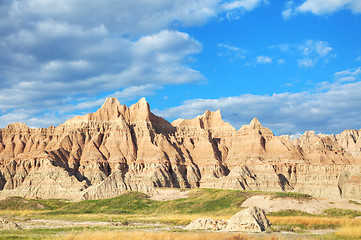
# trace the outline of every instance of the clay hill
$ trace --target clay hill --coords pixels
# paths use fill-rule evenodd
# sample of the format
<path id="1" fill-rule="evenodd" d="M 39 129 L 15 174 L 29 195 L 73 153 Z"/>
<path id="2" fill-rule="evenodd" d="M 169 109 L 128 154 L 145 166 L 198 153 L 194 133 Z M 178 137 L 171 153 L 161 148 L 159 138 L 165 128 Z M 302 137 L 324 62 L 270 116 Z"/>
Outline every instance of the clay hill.
<path id="1" fill-rule="evenodd" d="M 292 191 L 311 194 L 316 197 L 361 199 L 361 130 L 348 130 L 336 135 L 317 135 L 313 132 L 307 132 L 298 139 L 291 140 L 289 136 L 274 136 L 271 130 L 264 127 L 255 117 L 249 125 L 244 125 L 238 130 L 222 120 L 220 111 L 212 112 L 208 111 L 194 119 L 179 119 L 171 123 L 153 114 L 144 97 L 129 108 L 120 104 L 116 98 L 108 98 L 100 109 L 94 113 L 75 117 L 56 127 L 33 129 L 21 123 L 13 123 L 0 130 L 0 197 L 15 196 L 38 198 L 96 199 L 113 197 L 129 190 L 151 192 L 154 187 L 195 188 L 217 188 L 274 191 Z"/>

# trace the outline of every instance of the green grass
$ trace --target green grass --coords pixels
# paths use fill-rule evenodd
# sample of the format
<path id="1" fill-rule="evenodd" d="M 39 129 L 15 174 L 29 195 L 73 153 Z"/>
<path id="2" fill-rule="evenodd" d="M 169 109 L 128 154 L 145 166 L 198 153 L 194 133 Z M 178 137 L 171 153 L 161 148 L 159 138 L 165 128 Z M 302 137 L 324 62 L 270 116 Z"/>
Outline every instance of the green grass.
<path id="1" fill-rule="evenodd" d="M 110 199 L 88 200 L 77 202 L 70 202 L 65 200 L 53 199 L 42 200 L 34 199 L 27 199 L 19 197 L 11 197 L 0 201 L 0 210 L 11 210 L 22 211 L 26 210 L 33 211 L 38 211 L 48 215 L 71 214 L 93 214 L 97 213 L 112 214 L 150 214 L 154 213 L 159 214 L 165 213 L 190 214 L 203 214 L 207 213 L 212 214 L 216 213 L 231 214 L 239 210 L 242 203 L 248 198 L 254 195 L 270 195 L 276 198 L 310 199 L 310 195 L 296 193 L 284 192 L 278 192 L 274 193 L 270 192 L 230 190 L 210 189 L 193 189 L 187 198 L 180 199 L 162 202 L 149 199 L 146 194 L 137 192 L 129 192 Z"/>
<path id="2" fill-rule="evenodd" d="M 307 213 L 302 211 L 296 210 L 283 210 L 285 211 L 281 211 L 269 213 L 266 215 L 271 216 L 317 216 L 319 215 Z"/>
<path id="3" fill-rule="evenodd" d="M 210 189 L 195 189 L 190 192 L 187 199 L 185 198 L 162 202 L 149 199 L 146 194 L 137 192 L 130 192 L 110 199 L 88 200 L 70 203 L 46 214 L 67 214 L 71 213 L 76 214 L 91 214 L 95 213 L 118 214 L 197 214 L 208 214 L 212 215 L 220 213 L 223 215 L 228 214 L 233 214 L 240 210 L 243 202 L 248 198 L 254 195 L 258 195 L 262 194 L 271 195 L 275 197 L 300 198 L 304 199 L 308 198 L 308 195 L 291 193 L 284 194 L 280 193 L 276 193 L 232 190 Z"/>
<path id="4" fill-rule="evenodd" d="M 207 213 L 212 214 L 218 213 L 227 214 L 233 214 L 241 209 L 241 205 L 246 199 L 255 193 L 232 190 L 204 189 L 198 189 L 191 192 L 188 198 L 174 200 L 172 201 L 164 202 L 156 209 L 156 213 L 167 213 L 172 212 L 176 213 L 193 214 L 205 214 Z"/>
<path id="5" fill-rule="evenodd" d="M 331 208 L 333 209 L 328 209 L 323 212 L 323 214 L 312 214 L 304 212 L 297 210 L 288 210 L 269 213 L 268 216 L 285 216 L 283 217 L 290 216 L 304 216 L 323 217 L 343 217 L 354 218 L 360 216 L 361 216 L 361 211 L 346 209 L 341 209 Z"/>
<path id="6" fill-rule="evenodd" d="M 69 203 L 55 210 L 44 212 L 44 214 L 52 215 L 67 214 L 100 214 L 98 213 L 112 214 L 168 214 L 172 213 L 177 214 L 212 214 L 219 213 L 226 214 L 228 213 L 233 214 L 241 209 L 241 204 L 253 193 L 233 190 L 199 189 L 191 191 L 188 198 L 186 198 L 162 202 L 149 199 L 147 195 L 139 192 L 130 192 L 114 198 L 94 200 L 85 200 L 85 201 Z"/>
<path id="7" fill-rule="evenodd" d="M 128 192 L 130 193 L 123 194 L 114 198 L 107 199 L 91 200 L 86 200 L 79 202 L 74 202 L 67 205 L 56 210 L 51 212 L 51 214 L 66 214 L 71 213 L 78 214 L 95 213 L 118 214 L 128 214 L 145 213 L 149 212 L 149 210 L 157 208 L 161 202 L 150 200 L 146 194 L 138 192 Z"/>
<path id="8" fill-rule="evenodd" d="M 58 209 L 69 204 L 69 202 L 65 200 L 53 199 L 46 199 L 42 200 L 32 199 L 27 199 L 19 197 L 8 197 L 7 199 L 1 200 L 0 201 L 0 210 L 30 210 L 34 211 L 47 210 L 53 210 Z"/>
<path id="9" fill-rule="evenodd" d="M 146 194 L 138 192 L 129 192 L 110 199 L 88 200 L 77 202 L 71 202 L 63 200 L 53 199 L 44 200 L 28 199 L 17 197 L 13 197 L 0 201 L 0 208 L 5 216 L 14 217 L 21 215 L 30 218 L 50 218 L 54 219 L 59 218 L 66 220 L 74 218 L 78 219 L 77 214 L 81 219 L 82 215 L 90 215 L 94 221 L 108 219 L 111 215 L 114 219 L 121 220 L 128 218 L 131 220 L 140 216 L 188 215 L 211 216 L 230 216 L 241 210 L 242 203 L 248 198 L 254 195 L 270 195 L 274 197 L 281 198 L 310 199 L 310 196 L 305 194 L 276 192 L 277 193 L 253 191 L 224 190 L 216 189 L 192 189 L 187 198 L 165 201 L 159 201 L 151 200 Z M 361 212 L 353 210 L 337 209 L 329 209 L 324 212 L 323 216 L 332 217 L 346 217 L 353 218 L 357 216 L 361 216 Z M 300 211 L 289 210 L 269 214 L 270 216 L 322 216 L 317 215 L 310 214 Z M 148 221 L 153 221 L 150 217 Z M 190 221 L 190 218 L 184 221 Z"/>
<path id="10" fill-rule="evenodd" d="M 361 203 L 351 200 L 349 200 L 349 203 L 357 205 L 361 205 Z"/>
<path id="11" fill-rule="evenodd" d="M 312 199 L 312 196 L 307 194 L 292 192 L 275 192 L 273 194 L 275 198 L 290 198 L 302 200 L 308 200 Z"/>
<path id="12" fill-rule="evenodd" d="M 339 209 L 333 208 L 332 209 L 328 209 L 324 211 L 324 215 L 334 217 L 345 217 L 354 218 L 360 216 L 361 216 L 361 212 L 356 210 L 343 209 Z"/>
<path id="13" fill-rule="evenodd" d="M 312 197 L 306 194 L 279 192 L 242 191 L 236 190 L 202 189 L 192 189 L 189 193 L 187 198 L 165 201 L 159 201 L 151 200 L 146 194 L 137 192 L 129 192 L 111 199 L 88 200 L 77 202 L 56 199 L 42 200 L 13 197 L 0 201 L 0 215 L 8 217 L 16 222 L 28 219 L 50 219 L 86 221 L 103 221 L 114 222 L 114 227 L 126 230 L 132 230 L 134 222 L 151 223 L 163 223 L 170 227 L 174 225 L 184 225 L 197 218 L 201 217 L 222 218 L 226 219 L 241 210 L 242 203 L 248 198 L 255 195 L 267 195 L 276 198 L 291 198 L 303 200 L 311 199 Z M 361 216 L 361 212 L 352 210 L 336 209 L 328 209 L 322 215 L 310 214 L 300 211 L 285 211 L 268 214 L 268 216 L 281 219 L 285 217 L 290 217 L 288 221 L 273 224 L 275 231 L 292 231 L 297 233 L 301 233 L 308 229 L 324 229 L 335 228 L 340 225 L 330 223 L 324 224 L 320 222 L 309 224 L 302 223 L 305 221 L 311 221 L 317 217 L 323 220 L 327 217 L 339 219 L 343 218 L 351 219 L 357 216 Z M 77 227 L 72 228 L 44 229 L 38 229 L 14 231 L 0 231 L 0 239 L 40 239 L 66 233 L 79 232 L 84 228 Z M 294 218 L 300 218 L 297 223 Z"/>

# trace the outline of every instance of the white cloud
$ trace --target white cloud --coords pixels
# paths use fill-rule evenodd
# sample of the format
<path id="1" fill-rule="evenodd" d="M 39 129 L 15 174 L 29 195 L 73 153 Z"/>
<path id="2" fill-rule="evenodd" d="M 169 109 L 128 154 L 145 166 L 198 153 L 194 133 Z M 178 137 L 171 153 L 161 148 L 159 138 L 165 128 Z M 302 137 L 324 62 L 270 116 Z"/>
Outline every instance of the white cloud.
<path id="1" fill-rule="evenodd" d="M 357 80 L 361 75 L 361 67 L 357 67 L 359 68 L 348 69 L 348 70 L 338 72 L 334 74 L 335 80 L 338 82 L 353 82 Z"/>
<path id="2" fill-rule="evenodd" d="M 308 40 L 302 43 L 292 44 L 282 44 L 270 46 L 270 49 L 278 49 L 282 52 L 287 54 L 292 57 L 296 58 L 297 63 L 300 68 L 309 68 L 314 67 L 317 63 L 321 62 L 326 63 L 336 56 L 333 49 L 329 44 L 329 43 L 325 41 Z"/>
<path id="3" fill-rule="evenodd" d="M 304 3 L 297 7 L 297 11 L 302 12 L 312 12 L 313 14 L 320 15 L 328 14 L 337 11 L 344 9 L 348 9 L 355 13 L 361 13 L 361 1 L 359 0 L 308 0 L 304 2 Z"/>
<path id="4" fill-rule="evenodd" d="M 361 96 L 359 93 L 361 86 L 360 75 L 357 76 L 358 81 L 350 83 L 343 83 L 335 82 L 331 84 L 327 84 L 327 88 L 318 89 L 318 88 L 309 91 L 294 93 L 284 93 L 269 95 L 256 95 L 248 94 L 231 97 L 215 99 L 195 99 L 185 101 L 182 105 L 156 112 L 162 116 L 169 119 L 182 118 L 193 118 L 202 113 L 207 109 L 214 110 L 220 109 L 223 117 L 227 121 L 237 128 L 249 123 L 253 117 L 257 117 L 263 125 L 269 128 L 279 134 L 295 134 L 309 130 L 315 130 L 316 132 L 333 133 L 337 133 L 342 131 L 346 128 L 359 128 L 361 125 L 361 118 L 360 114 L 361 108 Z M 353 73 L 358 70 L 352 68 L 349 72 Z"/>
<path id="5" fill-rule="evenodd" d="M 316 64 L 317 61 L 315 59 L 309 58 L 301 58 L 303 59 L 298 59 L 298 66 L 302 68 L 307 68 L 305 69 L 312 67 Z"/>
<path id="6" fill-rule="evenodd" d="M 229 45 L 229 44 L 220 43 L 219 42 L 218 47 L 223 48 L 224 48 L 231 51 L 238 52 L 242 50 L 241 48 L 234 46 Z"/>
<path id="7" fill-rule="evenodd" d="M 356 59 L 356 61 L 361 61 L 361 56 L 358 56 Z"/>
<path id="8" fill-rule="evenodd" d="M 57 22 L 71 22 L 78 26 L 84 26 L 88 27 L 103 24 L 105 28 L 112 32 L 117 32 L 121 34 L 141 35 L 154 33 L 166 29 L 182 26 L 191 26 L 203 24 L 211 19 L 238 9 L 243 9 L 248 12 L 267 1 L 259 0 L 247 0 L 227 1 L 225 4 L 218 0 L 205 0 L 201 1 L 185 0 L 165 0 L 161 1 L 153 0 L 146 1 L 140 0 L 125 1 L 111 0 L 95 1 L 97 0 L 61 0 L 63 1 L 53 0 L 48 1 L 38 0 L 14 1 L 7 1 L 9 9 L 8 14 L 11 19 L 18 19 L 17 23 L 24 24 L 26 19 L 32 19 L 38 22 L 48 19 L 52 19 Z"/>
<path id="9" fill-rule="evenodd" d="M 296 5 L 293 0 L 286 3 L 286 7 L 282 14 L 285 19 L 287 19 L 296 14 L 310 12 L 316 15 L 322 15 L 331 14 L 338 11 L 346 9 L 356 14 L 361 13 L 361 0 L 306 0 L 300 4 Z"/>
<path id="10" fill-rule="evenodd" d="M 62 56 L 62 59 L 48 59 L 52 56 L 44 56 L 43 52 L 34 52 L 35 60 L 31 62 L 28 70 L 28 62 L 13 60 L 16 65 L 4 69 L 3 74 L 5 80 L 1 83 L 10 85 L 2 87 L 0 106 L 2 105 L 6 108 L 13 108 L 22 103 L 27 104 L 30 99 L 54 99 L 77 94 L 92 95 L 105 91 L 115 91 L 122 88 L 152 83 L 165 84 L 177 84 L 193 82 L 203 78 L 198 71 L 182 66 L 183 59 L 190 54 L 199 52 L 202 48 L 199 42 L 191 38 L 188 34 L 167 30 L 156 34 L 145 36 L 134 42 L 129 40 L 107 39 L 99 43 L 84 43 L 84 48 L 78 49 L 74 47 Z M 68 43 L 58 46 L 59 49 L 70 47 Z M 51 48 L 52 42 L 47 45 L 42 44 L 42 48 Z M 13 68 L 19 69 L 14 73 Z M 154 41 L 161 43 L 157 45 Z M 28 97 L 28 101 L 23 101 Z M 22 99 L 19 103 L 18 99 Z"/>
<path id="11" fill-rule="evenodd" d="M 92 0 L 29 0 L 25 1 L 11 0 L 0 1 L 0 101 L 1 127 L 13 121 L 19 121 L 30 123 L 34 126 L 43 126 L 53 118 L 53 124 L 67 116 L 72 116 L 75 111 L 82 111 L 96 106 L 102 101 L 105 93 L 128 100 L 151 94 L 157 89 L 169 84 L 194 83 L 204 79 L 202 74 L 190 66 L 188 59 L 202 50 L 202 44 L 187 34 L 176 30 L 182 27 L 202 25 L 215 18 L 223 19 L 228 13 L 233 12 L 237 15 L 252 10 L 266 1 L 249 0 L 239 1 L 227 1 L 230 7 L 225 7 L 225 1 L 213 0 L 196 1 L 190 0 L 152 0 L 148 1 L 138 0 L 129 1 L 109 0 L 100 1 Z M 236 12 L 241 8 L 243 12 Z"/>
<path id="12" fill-rule="evenodd" d="M 288 19 L 292 16 L 293 10 L 290 8 L 283 10 L 282 13 L 283 18 Z"/>
<path id="13" fill-rule="evenodd" d="M 246 54 L 247 52 L 245 49 L 235 46 L 223 43 L 219 43 L 217 47 L 221 50 L 218 54 L 219 56 L 228 58 L 229 61 L 233 62 L 239 60 L 243 60 L 246 58 Z"/>
<path id="14" fill-rule="evenodd" d="M 300 44 L 298 45 L 299 49 L 303 52 L 303 55 L 308 56 L 314 54 L 319 55 L 317 56 L 323 57 L 330 53 L 332 50 L 332 49 L 327 42 L 321 41 L 317 41 L 309 40 L 302 44 Z"/>
<path id="15" fill-rule="evenodd" d="M 240 16 L 246 11 L 251 11 L 262 4 L 269 4 L 268 0 L 236 0 L 234 1 L 226 1 L 225 3 L 221 3 L 220 8 L 224 11 L 226 11 L 226 17 L 231 20 L 236 20 L 240 19 Z"/>
<path id="16" fill-rule="evenodd" d="M 268 1 L 260 0 L 235 0 L 237 1 L 232 1 L 225 3 L 220 6 L 224 7 L 222 8 L 228 11 L 236 9 L 244 9 L 248 11 L 250 11 L 262 3 L 268 3 Z"/>
<path id="17" fill-rule="evenodd" d="M 283 18 L 287 20 L 288 19 L 294 14 L 294 6 L 295 4 L 293 0 L 289 1 L 287 1 L 285 5 L 285 9 L 282 12 L 282 14 Z"/>
<path id="18" fill-rule="evenodd" d="M 263 56 L 264 55 L 260 56 L 257 56 L 257 63 L 261 63 L 265 64 L 268 63 L 272 63 L 272 59 L 268 56 Z"/>

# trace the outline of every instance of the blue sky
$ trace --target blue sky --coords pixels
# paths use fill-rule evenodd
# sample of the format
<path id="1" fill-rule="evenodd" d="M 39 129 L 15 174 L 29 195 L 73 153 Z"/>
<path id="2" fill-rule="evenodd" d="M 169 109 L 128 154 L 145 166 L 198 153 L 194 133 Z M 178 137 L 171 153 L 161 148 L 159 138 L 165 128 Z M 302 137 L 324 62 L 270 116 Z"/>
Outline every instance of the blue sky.
<path id="1" fill-rule="evenodd" d="M 130 1 L 110 0 L 99 1 L 85 0 L 1 0 L 0 8 L 0 128 L 14 122 L 23 122 L 32 127 L 46 127 L 59 124 L 74 116 L 96 111 L 107 97 L 117 97 L 120 102 L 129 106 L 145 96 L 153 112 L 171 121 L 177 118 L 193 118 L 207 110 L 221 110 L 223 118 L 236 128 L 249 123 L 254 116 L 277 134 L 299 135 L 306 130 L 327 133 L 338 133 L 348 128 L 361 129 L 361 0 L 310 0 L 288 1 L 258 0 L 205 0 L 201 1 L 181 0 L 134 0 Z"/>

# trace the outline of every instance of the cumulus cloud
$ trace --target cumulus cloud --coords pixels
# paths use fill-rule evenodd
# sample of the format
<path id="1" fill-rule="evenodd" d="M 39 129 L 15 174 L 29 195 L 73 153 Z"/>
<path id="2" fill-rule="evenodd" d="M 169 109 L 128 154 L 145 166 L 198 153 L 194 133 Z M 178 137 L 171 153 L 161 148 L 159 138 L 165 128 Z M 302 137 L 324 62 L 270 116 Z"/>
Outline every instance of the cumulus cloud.
<path id="1" fill-rule="evenodd" d="M 316 15 L 324 15 L 331 14 L 337 11 L 344 10 L 344 9 L 349 10 L 355 14 L 361 13 L 361 0 L 305 0 L 301 4 L 297 4 L 293 1 L 287 1 L 285 9 L 282 14 L 285 19 L 291 18 L 290 17 L 299 13 L 303 13 L 310 12 Z"/>
<path id="2" fill-rule="evenodd" d="M 361 95 L 358 93 L 361 88 L 361 67 L 340 72 L 335 74 L 336 81 L 324 85 L 308 91 L 293 93 L 282 93 L 270 95 L 256 95 L 248 94 L 230 97 L 226 97 L 217 99 L 195 99 L 185 101 L 182 105 L 156 112 L 162 116 L 169 119 L 182 118 L 193 118 L 202 113 L 207 109 L 214 110 L 220 109 L 223 117 L 227 121 L 237 128 L 249 123 L 253 117 L 257 117 L 264 126 L 268 127 L 277 134 L 289 134 L 294 135 L 307 130 L 315 130 L 316 132 L 331 133 L 337 133 L 343 131 L 345 127 L 350 128 L 359 128 L 361 121 L 360 113 L 361 109 Z M 349 82 L 340 82 L 338 79 L 346 76 L 354 76 L 357 81 Z"/>
<path id="3" fill-rule="evenodd" d="M 53 59 L 42 52 L 33 51 L 30 57 L 35 59 L 27 61 L 17 56 L 9 57 L 12 63 L 3 68 L 3 86 L 0 101 L 1 108 L 13 108 L 31 100 L 56 99 L 66 95 L 81 94 L 86 96 L 97 94 L 104 91 L 110 91 L 132 86 L 152 83 L 165 84 L 176 84 L 193 82 L 203 78 L 198 71 L 183 66 L 182 62 L 187 55 L 199 52 L 202 48 L 201 44 L 185 33 L 165 30 L 159 33 L 143 37 L 136 41 L 132 41 L 124 39 L 103 39 L 99 42 L 84 43 L 83 47 L 72 47 L 71 44 L 78 44 L 73 42 L 69 44 L 65 42 L 56 46 L 52 46 L 53 42 L 49 41 L 48 45 L 39 43 L 38 49 L 47 48 L 56 54 L 53 48 L 63 48 L 69 52 Z M 6 43 L 6 39 L 0 42 L 12 47 L 13 42 Z M 36 38 L 40 38 L 36 33 L 32 33 Z M 30 98 L 26 102 L 24 98 Z"/>
<path id="4" fill-rule="evenodd" d="M 231 1 L 207 0 L 203 1 L 181 0 L 147 1 L 137 0 L 129 1 L 107 0 L 102 1 L 88 0 L 29 0 L 25 1 L 11 0 L 0 1 L 0 89 L 0 128 L 14 121 L 25 122 L 34 126 L 46 126 L 74 113 L 98 105 L 105 95 L 117 96 L 128 100 L 151 94 L 164 85 L 194 83 L 204 79 L 202 74 L 190 66 L 187 60 L 191 55 L 199 53 L 202 49 L 202 44 L 188 34 L 177 30 L 181 27 L 201 25 L 217 17 L 223 18 L 228 13 L 243 8 L 246 12 L 251 10 L 264 1 Z M 234 2 L 244 2 L 232 7 L 224 7 Z"/>

